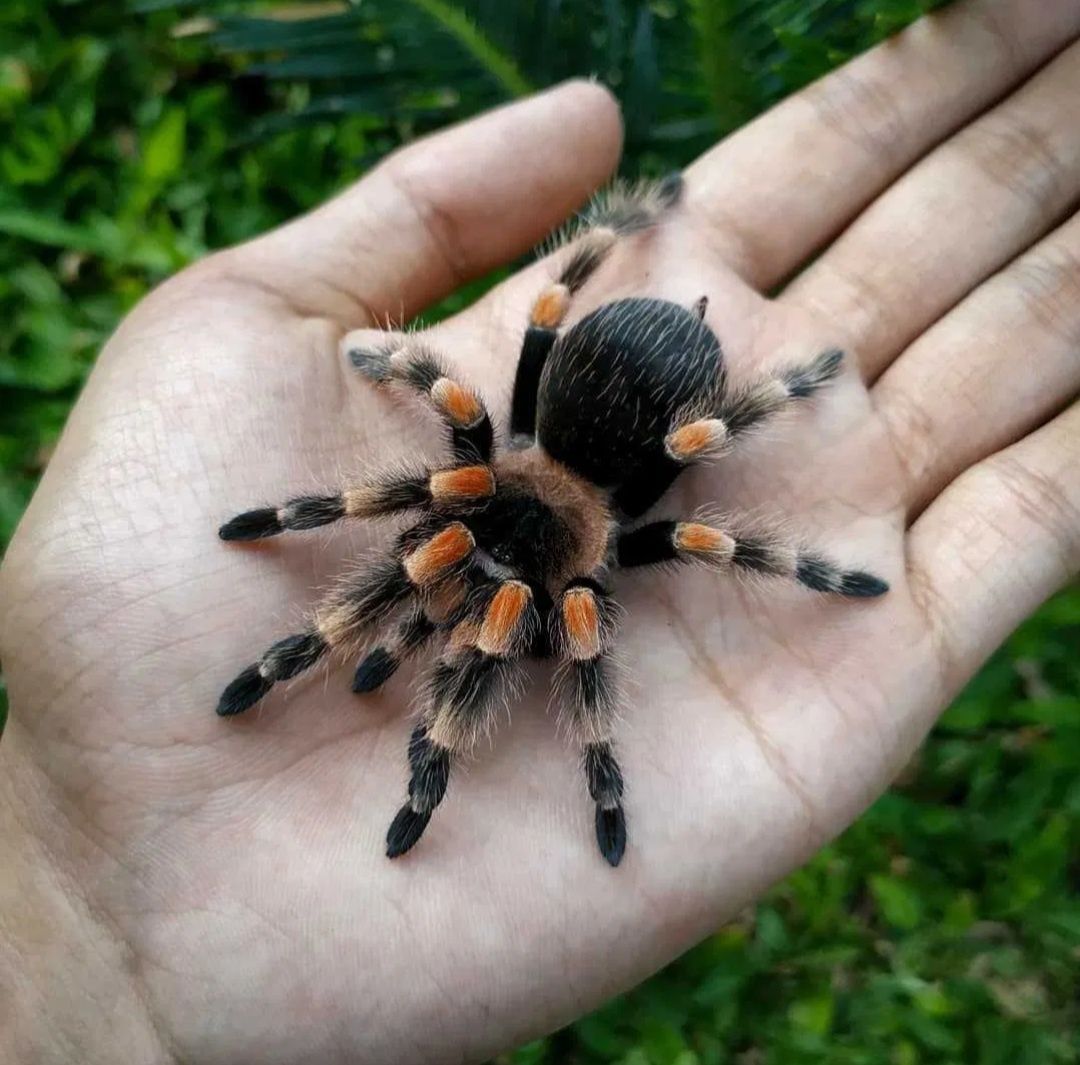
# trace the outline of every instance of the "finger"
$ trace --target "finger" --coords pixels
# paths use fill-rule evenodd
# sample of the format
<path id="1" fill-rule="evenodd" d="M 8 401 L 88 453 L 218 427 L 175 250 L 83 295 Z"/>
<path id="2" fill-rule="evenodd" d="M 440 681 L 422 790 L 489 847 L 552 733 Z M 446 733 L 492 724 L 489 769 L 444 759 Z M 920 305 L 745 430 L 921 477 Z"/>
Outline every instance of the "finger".
<path id="1" fill-rule="evenodd" d="M 1080 405 L 1074 405 L 1042 429 L 967 471 L 945 491 L 912 528 L 909 540 L 909 570 L 912 590 L 933 633 L 945 687 L 953 693 L 1026 616 L 1076 575 L 1080 565 Z"/>
<path id="2" fill-rule="evenodd" d="M 574 81 L 485 115 L 409 146 L 391 156 L 357 184 L 313 212 L 233 252 L 233 262 L 252 273 L 261 285 L 282 293 L 309 313 L 324 313 L 355 325 L 406 319 L 467 281 L 526 251 L 567 218 L 614 170 L 621 147 L 621 128 L 617 105 L 609 92 L 593 82 Z"/>
<path id="3" fill-rule="evenodd" d="M 752 283 L 764 290 L 786 277 L 924 153 L 1000 97 L 1080 33 L 1080 4 L 1067 0 L 1033 4 L 1026 0 L 965 0 L 917 22 L 902 33 L 796 95 L 708 152 L 688 170 L 688 203 L 712 223 L 719 252 Z"/>
<path id="4" fill-rule="evenodd" d="M 1076 216 L 1027 254 L 978 289 L 903 355 L 882 378 L 871 394 L 905 472 L 908 513 L 917 513 L 963 470 L 1017 440 L 1057 412 L 1080 392 L 1080 215 Z"/>
<path id="5" fill-rule="evenodd" d="M 1077 95 L 1080 90 L 1080 46 L 1077 42 L 1046 67 L 1013 96 L 942 146 L 886 193 L 783 295 L 784 301 L 814 311 L 839 330 L 849 348 L 856 352 L 864 375 L 873 380 L 904 347 L 979 282 L 1047 231 L 1080 198 L 1080 124 L 1077 120 Z"/>

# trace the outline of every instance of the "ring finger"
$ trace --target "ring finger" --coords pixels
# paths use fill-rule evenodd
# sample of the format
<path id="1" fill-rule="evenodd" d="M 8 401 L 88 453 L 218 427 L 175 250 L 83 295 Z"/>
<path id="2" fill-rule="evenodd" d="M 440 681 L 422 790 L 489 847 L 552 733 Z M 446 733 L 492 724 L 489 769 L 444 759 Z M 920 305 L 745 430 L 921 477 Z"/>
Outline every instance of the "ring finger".
<path id="1" fill-rule="evenodd" d="M 879 381 L 870 394 L 904 473 L 903 489 L 910 521 L 962 471 L 1014 442 L 1048 420 L 1080 392 L 1080 217 L 1079 213 L 1034 248 L 984 284 L 905 352 Z"/>

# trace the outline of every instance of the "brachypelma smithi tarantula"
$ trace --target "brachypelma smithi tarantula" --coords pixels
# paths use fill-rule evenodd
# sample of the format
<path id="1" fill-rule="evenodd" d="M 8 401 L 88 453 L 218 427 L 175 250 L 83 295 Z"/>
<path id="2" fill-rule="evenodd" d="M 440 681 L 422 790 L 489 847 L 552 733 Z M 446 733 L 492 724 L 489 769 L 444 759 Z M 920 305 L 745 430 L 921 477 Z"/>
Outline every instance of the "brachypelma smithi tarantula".
<path id="1" fill-rule="evenodd" d="M 616 704 L 611 658 L 617 609 L 604 580 L 609 569 L 694 560 L 716 569 L 789 577 L 812 590 L 862 598 L 885 593 L 886 583 L 864 571 L 850 571 L 768 533 L 738 533 L 701 521 L 661 520 L 635 525 L 688 465 L 726 454 L 741 436 L 774 413 L 814 393 L 838 374 L 843 356 L 834 350 L 738 390 L 727 385 L 720 343 L 703 321 L 704 298 L 692 310 L 661 299 L 630 298 L 604 304 L 560 334 L 570 302 L 623 236 L 647 229 L 680 199 L 682 179 L 676 174 L 657 184 L 617 191 L 591 208 L 567 251 L 558 277 L 538 295 L 524 336 L 512 399 L 509 448 L 496 452 L 492 421 L 478 394 L 457 380 L 435 353 L 413 338 L 350 353 L 354 369 L 377 385 L 401 385 L 426 401 L 447 426 L 452 457 L 447 467 L 379 477 L 330 495 L 299 496 L 280 506 L 242 512 L 219 530 L 222 540 L 255 540 L 290 530 L 309 530 L 347 517 L 365 518 L 415 510 L 420 519 L 401 532 L 386 559 L 341 585 L 315 610 L 308 628 L 273 645 L 225 689 L 217 709 L 223 717 L 246 711 L 279 682 L 310 668 L 331 649 L 350 649 L 398 611 L 403 615 L 393 634 L 359 663 L 352 689 L 369 693 L 390 678 L 403 660 L 436 635 L 444 646 L 424 689 L 420 717 L 408 744 L 409 796 L 387 831 L 387 855 L 395 858 L 416 845 L 446 790 L 452 763 L 485 735 L 515 664 L 525 656 L 560 656 L 559 693 L 566 722 L 581 751 L 600 850 L 610 865 L 618 865 L 626 847 L 623 776 L 611 747 Z"/>

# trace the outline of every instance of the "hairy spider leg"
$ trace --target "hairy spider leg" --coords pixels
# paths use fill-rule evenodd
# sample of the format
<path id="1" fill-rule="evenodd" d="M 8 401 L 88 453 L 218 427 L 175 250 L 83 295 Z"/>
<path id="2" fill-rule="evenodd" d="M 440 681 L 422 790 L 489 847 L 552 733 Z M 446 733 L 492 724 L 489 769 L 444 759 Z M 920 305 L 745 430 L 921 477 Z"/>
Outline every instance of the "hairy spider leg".
<path id="1" fill-rule="evenodd" d="M 511 438 L 518 443 L 529 443 L 535 434 L 538 388 L 545 363 L 568 311 L 573 297 L 606 259 L 620 238 L 646 229 L 657 223 L 666 211 L 679 201 L 683 188 L 682 175 L 676 172 L 657 182 L 618 187 L 592 204 L 583 217 L 581 226 L 567 234 L 573 245 L 555 279 L 544 288 L 533 303 L 520 352 L 511 407 Z"/>
<path id="2" fill-rule="evenodd" d="M 463 572 L 439 583 L 426 594 L 399 623 L 392 635 L 370 650 L 359 664 L 354 675 L 352 690 L 360 695 L 375 691 L 388 681 L 406 660 L 426 645 L 435 633 L 451 628 L 464 617 L 468 609 L 470 593 L 485 583 L 486 578 L 481 568 L 474 564 Z"/>
<path id="3" fill-rule="evenodd" d="M 762 425 L 768 418 L 814 395 L 839 374 L 843 359 L 841 351 L 833 349 L 823 353 L 807 364 L 788 368 L 761 378 L 742 388 L 730 389 L 722 372 L 713 391 L 704 393 L 699 402 L 691 404 L 676 417 L 665 438 L 663 452 L 639 469 L 634 478 L 615 493 L 614 501 L 622 512 L 632 518 L 641 516 L 658 502 L 676 478 L 688 466 L 731 453 L 739 438 Z"/>
<path id="4" fill-rule="evenodd" d="M 353 692 L 360 694 L 374 692 L 390 679 L 406 659 L 426 644 L 439 627 L 430 618 L 423 604 L 416 606 L 400 624 L 392 638 L 377 646 L 367 653 L 356 669 L 352 685 Z"/>
<path id="5" fill-rule="evenodd" d="M 330 495 L 307 495 L 294 498 L 280 506 L 254 509 L 241 513 L 220 527 L 219 536 L 224 541 L 250 541 L 274 536 L 286 531 L 306 531 L 347 518 L 373 518 L 418 508 L 434 508 L 445 511 L 466 509 L 495 494 L 496 486 L 494 473 L 488 465 L 471 465 L 433 471 L 425 470 L 410 473 L 388 472 Z"/>
<path id="6" fill-rule="evenodd" d="M 412 390 L 432 408 L 448 429 L 453 456 L 460 462 L 489 462 L 494 448 L 494 433 L 491 418 L 479 394 L 449 374 L 440 357 L 425 345 L 411 337 L 377 348 L 354 348 L 349 353 L 350 362 L 359 373 L 377 384 L 398 383 Z"/>
<path id="7" fill-rule="evenodd" d="M 595 805 L 595 832 L 601 854 L 610 865 L 618 866 L 625 850 L 627 837 L 626 820 L 622 803 L 624 791 L 623 776 L 612 748 L 618 701 L 611 654 L 616 629 L 617 607 L 611 594 L 592 578 L 579 577 L 569 582 L 559 597 L 551 616 L 552 642 L 562 660 L 555 682 L 560 708 L 560 721 L 580 750 L 587 786 Z"/>
<path id="8" fill-rule="evenodd" d="M 686 414 L 678 419 L 665 438 L 665 453 L 674 463 L 685 466 L 728 454 L 741 436 L 760 427 L 767 419 L 814 395 L 840 374 L 844 353 L 831 348 L 805 364 L 787 368 L 761 378 L 740 389 L 721 388 L 718 400 L 706 414 Z"/>
<path id="9" fill-rule="evenodd" d="M 739 572 L 791 579 L 812 590 L 855 598 L 874 598 L 889 590 L 885 581 L 865 571 L 848 569 L 773 532 L 761 529 L 750 532 L 735 532 L 704 523 L 663 520 L 649 523 L 621 534 L 617 541 L 617 562 L 623 568 L 674 562 L 698 562 L 721 572 Z"/>
<path id="10" fill-rule="evenodd" d="M 275 683 L 292 678 L 315 665 L 329 649 L 351 647 L 374 626 L 387 619 L 397 606 L 413 594 L 425 591 L 458 574 L 469 562 L 476 544 L 471 533 L 460 522 L 452 522 L 401 554 L 384 558 L 359 575 L 343 582 L 316 608 L 310 628 L 275 643 L 227 686 L 220 698 L 216 713 L 228 717 L 248 710 L 266 695 Z M 403 535 L 398 546 L 411 542 Z"/>
<path id="11" fill-rule="evenodd" d="M 531 588 L 522 581 L 512 580 L 491 583 L 474 602 L 473 615 L 459 622 L 451 632 L 447 647 L 428 678 L 424 712 L 409 741 L 408 756 L 410 769 L 409 798 L 394 817 L 386 837 L 387 857 L 396 858 L 411 849 L 422 835 L 446 791 L 453 759 L 470 751 L 491 728 L 497 703 L 516 661 L 529 650 L 540 622 Z"/>

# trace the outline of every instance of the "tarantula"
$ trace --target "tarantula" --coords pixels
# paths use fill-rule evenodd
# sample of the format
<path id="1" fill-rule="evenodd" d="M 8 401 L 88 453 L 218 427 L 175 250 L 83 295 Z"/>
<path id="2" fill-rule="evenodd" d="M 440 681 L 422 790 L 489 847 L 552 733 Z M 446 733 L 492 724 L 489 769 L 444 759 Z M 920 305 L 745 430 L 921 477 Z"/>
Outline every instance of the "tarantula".
<path id="1" fill-rule="evenodd" d="M 870 573 L 847 569 L 768 532 L 736 532 L 702 520 L 659 520 L 635 525 L 687 466 L 728 453 L 740 437 L 780 410 L 815 393 L 839 373 L 843 355 L 835 349 L 743 388 L 729 387 L 719 340 L 704 322 L 705 298 L 689 309 L 661 299 L 630 298 L 604 304 L 560 334 L 572 300 L 623 237 L 652 227 L 679 199 L 683 181 L 675 174 L 656 184 L 617 191 L 589 209 L 556 278 L 537 295 L 524 336 L 512 399 L 509 447 L 497 452 L 491 418 L 478 394 L 455 378 L 435 353 L 412 337 L 349 353 L 354 369 L 378 386 L 400 385 L 423 399 L 446 424 L 452 458 L 447 467 L 384 475 L 329 495 L 311 495 L 240 514 L 219 529 L 223 541 L 246 541 L 361 518 L 418 510 L 420 520 L 401 532 L 387 557 L 344 582 L 317 607 L 306 630 L 276 643 L 226 687 L 216 711 L 224 717 L 246 711 L 279 682 L 314 666 L 330 649 L 349 649 L 400 611 L 397 630 L 359 662 L 353 691 L 373 692 L 431 637 L 443 637 L 443 649 L 425 685 L 419 719 L 408 744 L 408 799 L 392 821 L 386 839 L 388 857 L 400 856 L 416 845 L 447 789 L 451 765 L 485 734 L 517 663 L 525 656 L 558 655 L 561 713 L 581 750 L 600 852 L 615 867 L 626 849 L 623 776 L 612 747 L 617 697 L 611 658 L 618 609 L 604 581 L 608 570 L 693 560 L 709 567 L 791 578 L 812 590 L 854 597 L 881 596 L 888 585 Z"/>

